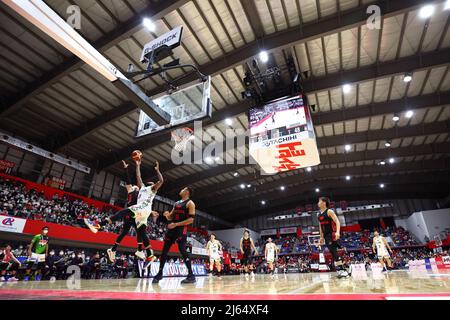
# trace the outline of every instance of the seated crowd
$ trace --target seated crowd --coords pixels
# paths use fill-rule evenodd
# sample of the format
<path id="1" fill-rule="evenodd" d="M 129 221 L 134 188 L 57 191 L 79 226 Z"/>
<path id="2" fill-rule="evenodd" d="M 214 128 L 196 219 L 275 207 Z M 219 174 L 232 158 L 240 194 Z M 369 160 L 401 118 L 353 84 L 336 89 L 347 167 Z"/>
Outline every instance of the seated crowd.
<path id="1" fill-rule="evenodd" d="M 311 245 L 312 240 L 308 238 L 308 235 L 303 235 L 299 237 L 295 235 L 282 235 L 279 237 L 272 237 L 273 241 L 279 248 L 282 255 L 287 254 L 319 252 L 319 248 L 312 244 Z M 373 232 L 367 230 L 363 230 L 358 232 L 341 232 L 340 245 L 348 250 L 358 250 L 372 247 Z M 401 227 L 388 227 L 380 232 L 394 247 L 413 246 L 418 245 L 418 243 L 410 233 Z M 261 248 L 263 248 L 267 237 L 259 240 L 256 245 Z M 259 250 L 261 254 L 263 250 Z"/>
<path id="2" fill-rule="evenodd" d="M 106 255 L 104 251 L 98 251 L 91 249 L 70 249 L 57 246 L 51 246 L 45 262 L 39 263 L 29 261 L 28 256 L 28 244 L 5 244 L 0 246 L 0 281 L 35 280 L 62 280 L 67 279 L 71 272 L 67 271 L 70 266 L 78 266 L 80 271 L 80 275 L 82 279 L 101 279 L 137 277 L 138 273 L 136 258 L 133 254 L 124 254 L 118 255 L 114 263 L 109 263 Z M 16 260 L 12 259 L 8 261 L 3 260 L 5 255 L 5 250 L 11 251 Z M 193 264 L 205 264 L 207 259 L 192 258 Z M 172 258 L 167 262 L 183 263 L 182 259 Z"/>

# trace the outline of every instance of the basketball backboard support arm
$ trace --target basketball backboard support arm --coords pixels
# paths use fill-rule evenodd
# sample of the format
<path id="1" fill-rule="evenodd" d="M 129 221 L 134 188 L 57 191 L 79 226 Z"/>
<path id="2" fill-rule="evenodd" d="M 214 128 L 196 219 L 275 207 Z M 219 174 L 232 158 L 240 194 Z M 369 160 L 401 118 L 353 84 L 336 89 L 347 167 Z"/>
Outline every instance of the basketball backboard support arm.
<path id="1" fill-rule="evenodd" d="M 170 123 L 170 115 L 162 109 L 143 93 L 139 87 L 128 79 L 113 65 L 55 12 L 46 4 L 42 1 L 4 0 L 4 3 L 14 10 L 25 19 L 42 31 L 55 40 L 61 45 L 85 62 L 98 72 L 129 98 L 135 105 L 153 119 L 153 121 L 159 125 L 166 125 Z"/>

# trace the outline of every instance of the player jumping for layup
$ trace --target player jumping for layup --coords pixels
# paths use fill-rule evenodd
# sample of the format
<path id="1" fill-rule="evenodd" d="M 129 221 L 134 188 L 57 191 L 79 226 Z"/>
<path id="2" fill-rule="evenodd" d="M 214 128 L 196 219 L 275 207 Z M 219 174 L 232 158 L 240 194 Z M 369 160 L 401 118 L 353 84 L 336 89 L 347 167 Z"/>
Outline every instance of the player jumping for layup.
<path id="1" fill-rule="evenodd" d="M 108 257 L 111 263 L 115 263 L 116 252 L 117 248 L 122 240 L 128 233 L 133 226 L 136 230 L 136 226 L 135 221 L 131 214 L 127 214 L 122 217 L 123 221 L 122 230 L 118 237 L 117 237 L 113 247 L 107 250 Z M 127 173 L 126 187 L 127 193 L 127 208 L 133 205 L 137 204 L 137 200 L 139 192 L 139 188 L 136 184 L 135 179 L 132 179 L 131 167 L 122 159 L 123 166 Z M 141 250 L 142 250 L 142 244 L 139 244 L 140 240 L 138 238 L 138 251 L 136 255 L 142 258 L 144 254 Z"/>
<path id="2" fill-rule="evenodd" d="M 170 213 L 168 211 L 164 212 L 164 217 L 170 222 L 167 227 L 168 229 L 164 238 L 164 244 L 162 253 L 160 257 L 159 273 L 153 278 L 153 283 L 157 283 L 163 278 L 163 272 L 169 250 L 173 243 L 177 242 L 179 250 L 182 256 L 188 271 L 188 277 L 180 282 L 183 283 L 194 283 L 196 280 L 192 270 L 191 260 L 186 249 L 187 239 L 187 226 L 193 224 L 196 211 L 195 210 L 195 203 L 190 198 L 192 195 L 192 191 L 190 187 L 185 187 L 179 193 L 181 200 L 177 201 Z"/>
<path id="3" fill-rule="evenodd" d="M 384 237 L 380 235 L 378 231 L 374 231 L 373 246 L 372 244 L 373 251 L 377 253 L 378 258 L 385 271 L 388 271 L 386 264 L 387 262 L 387 266 L 391 269 L 392 268 L 392 264 L 388 250 L 392 254 L 393 252 L 391 248 L 388 243 Z"/>
<path id="4" fill-rule="evenodd" d="M 210 234 L 210 239 L 208 242 L 206 246 L 210 259 L 210 275 L 214 274 L 213 273 L 214 265 L 216 266 L 217 272 L 217 276 L 220 277 L 221 269 L 221 262 L 220 251 L 222 250 L 222 246 L 220 242 L 216 239 L 214 234 Z"/>
<path id="5" fill-rule="evenodd" d="M 320 210 L 318 217 L 319 221 L 320 241 L 320 245 L 325 244 L 330 252 L 331 253 L 335 268 L 339 277 L 346 277 L 350 275 L 343 268 L 343 264 L 341 259 L 337 251 L 340 246 L 338 241 L 340 238 L 340 223 L 338 218 L 333 210 L 329 209 L 330 201 L 327 197 L 320 197 L 318 202 L 318 206 Z"/>
<path id="6" fill-rule="evenodd" d="M 242 261 L 242 265 L 244 268 L 245 276 L 247 280 L 249 276 L 249 265 L 251 264 L 250 257 L 252 254 L 252 249 L 254 252 L 254 254 L 257 254 L 257 250 L 252 239 L 251 239 L 249 230 L 245 230 L 243 236 L 240 241 L 240 248 L 241 252 L 243 255 Z M 254 277 L 254 274 L 252 270 L 251 272 L 251 276 Z"/>
<path id="7" fill-rule="evenodd" d="M 146 267 L 148 267 L 148 263 L 153 261 L 157 258 L 153 254 L 146 231 L 148 217 L 157 214 L 156 212 L 152 211 L 152 203 L 157 191 L 162 185 L 164 181 L 161 173 L 159 170 L 159 164 L 157 161 L 155 168 L 158 178 L 158 183 L 149 182 L 147 186 L 143 183 L 140 170 L 141 160 L 135 160 L 136 164 L 136 173 L 137 185 L 139 189 L 139 192 L 137 200 L 137 204 L 118 212 L 114 215 L 101 222 L 96 226 L 86 219 L 85 222 L 91 231 L 95 233 L 104 226 L 112 223 L 121 219 L 125 216 L 130 215 L 135 221 L 137 234 L 138 244 L 142 242 L 147 255 L 146 262 L 147 260 Z M 138 251 L 136 254 L 138 257 L 143 258 Z"/>
<path id="8" fill-rule="evenodd" d="M 273 240 L 269 237 L 265 246 L 265 258 L 267 262 L 268 266 L 268 270 L 274 277 L 274 261 L 277 259 L 279 250 L 276 244 L 271 241 Z"/>

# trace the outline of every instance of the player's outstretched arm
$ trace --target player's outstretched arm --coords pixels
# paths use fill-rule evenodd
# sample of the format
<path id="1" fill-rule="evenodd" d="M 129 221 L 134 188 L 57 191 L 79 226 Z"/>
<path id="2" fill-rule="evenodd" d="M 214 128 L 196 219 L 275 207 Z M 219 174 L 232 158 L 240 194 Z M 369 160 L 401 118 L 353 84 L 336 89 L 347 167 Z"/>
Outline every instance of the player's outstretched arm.
<path id="1" fill-rule="evenodd" d="M 241 253 L 244 253 L 243 247 L 242 243 L 243 239 L 241 236 L 240 243 L 240 247 Z"/>
<path id="2" fill-rule="evenodd" d="M 127 193 L 131 193 L 133 190 L 133 185 L 132 187 L 130 173 L 128 169 L 129 165 L 126 161 L 122 160 L 122 164 L 124 168 L 126 171 L 127 175 L 127 179 L 125 187 L 126 187 Z"/>
<path id="3" fill-rule="evenodd" d="M 251 245 L 256 255 L 257 254 L 258 254 L 257 248 L 256 248 L 252 239 L 250 238 Z"/>
<path id="4" fill-rule="evenodd" d="M 386 239 L 387 238 L 382 237 L 384 238 L 382 238 L 385 245 L 388 249 L 391 254 L 393 252 L 389 244 Z"/>
<path id="5" fill-rule="evenodd" d="M 154 192 L 158 191 L 158 190 L 162 185 L 164 181 L 164 179 L 160 171 L 159 164 L 158 160 L 157 162 L 156 160 L 155 170 L 157 174 L 158 182 L 153 185 L 152 189 Z"/>
<path id="6" fill-rule="evenodd" d="M 140 167 L 141 163 L 142 160 L 140 158 L 139 160 L 135 160 L 136 166 L 136 176 L 137 186 L 138 186 L 140 190 L 144 185 L 141 175 Z"/>

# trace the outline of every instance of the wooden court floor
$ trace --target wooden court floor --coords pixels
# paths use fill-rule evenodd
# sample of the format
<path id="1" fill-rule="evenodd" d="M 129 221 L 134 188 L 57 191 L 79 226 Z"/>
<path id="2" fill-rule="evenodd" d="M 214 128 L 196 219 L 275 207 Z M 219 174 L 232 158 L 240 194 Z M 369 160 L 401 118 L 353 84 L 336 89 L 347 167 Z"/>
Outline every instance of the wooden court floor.
<path id="1" fill-rule="evenodd" d="M 283 274 L 279 274 L 274 278 L 268 275 L 257 275 L 253 278 L 246 279 L 242 276 L 224 276 L 220 279 L 213 277 L 197 277 L 197 284 L 181 285 L 182 278 L 165 278 L 158 284 L 152 284 L 150 279 L 120 279 L 82 280 L 78 283 L 60 280 L 52 282 L 48 281 L 34 282 L 0 283 L 0 299 L 78 299 L 103 299 L 182 300 L 286 300 L 308 300 L 331 299 L 337 300 L 396 299 L 450 299 L 450 272 L 440 271 L 440 273 L 424 272 L 392 271 L 386 274 L 372 275 L 369 271 L 366 275 L 354 275 L 348 278 L 338 279 L 334 273 Z"/>

